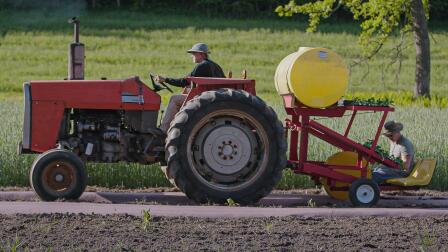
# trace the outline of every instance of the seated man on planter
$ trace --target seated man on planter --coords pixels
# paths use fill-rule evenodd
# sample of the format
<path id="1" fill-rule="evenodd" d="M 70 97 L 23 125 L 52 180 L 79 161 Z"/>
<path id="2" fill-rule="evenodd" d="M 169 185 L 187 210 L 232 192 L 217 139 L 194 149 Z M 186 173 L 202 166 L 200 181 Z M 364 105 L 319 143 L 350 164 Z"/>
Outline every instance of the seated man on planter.
<path id="1" fill-rule="evenodd" d="M 393 121 L 387 121 L 384 126 L 385 130 L 383 135 L 390 139 L 390 148 L 389 155 L 398 158 L 402 160 L 403 164 L 403 170 L 395 169 L 382 165 L 373 169 L 373 178 L 377 183 L 381 183 L 388 179 L 394 178 L 407 177 L 412 170 L 414 163 L 414 147 L 411 141 L 409 140 L 400 133 L 403 128 L 403 124 Z"/>

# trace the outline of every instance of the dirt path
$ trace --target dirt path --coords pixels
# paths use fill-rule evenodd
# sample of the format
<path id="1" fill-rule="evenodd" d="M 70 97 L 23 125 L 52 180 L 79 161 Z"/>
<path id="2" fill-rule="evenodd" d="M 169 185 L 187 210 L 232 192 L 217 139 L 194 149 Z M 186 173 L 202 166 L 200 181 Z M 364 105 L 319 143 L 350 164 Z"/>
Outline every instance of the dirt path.
<path id="1" fill-rule="evenodd" d="M 142 216 L 143 211 L 148 211 L 152 216 L 163 217 L 184 217 L 211 218 L 218 219 L 222 218 L 281 217 L 291 216 L 310 217 L 355 217 L 378 216 L 411 217 L 442 216 L 448 216 L 448 209 L 394 208 L 313 208 L 306 207 L 288 208 L 280 208 L 274 207 L 268 208 L 250 207 L 210 206 L 184 206 L 162 205 L 122 204 L 108 204 L 77 202 L 0 202 L 0 214 L 12 215 L 15 214 L 62 214 L 66 213 L 77 214 L 97 214 L 101 215 L 122 214 L 136 216 Z"/>
<path id="2" fill-rule="evenodd" d="M 343 216 L 443 216 L 448 215 L 448 198 L 443 197 L 421 196 L 383 196 L 376 207 L 368 209 L 352 208 L 349 203 L 334 200 L 324 195 L 316 194 L 274 193 L 261 200 L 257 205 L 248 207 L 207 205 L 197 205 L 188 199 L 184 194 L 177 192 L 143 192 L 139 193 L 121 192 L 85 192 L 77 202 L 41 202 L 32 191 L 5 191 L 0 193 L 0 214 L 80 213 L 88 214 L 92 213 L 99 214 L 126 214 L 140 217 L 143 210 L 149 210 L 153 216 L 175 217 L 182 216 L 217 218 L 224 218 L 284 216 L 320 217 Z"/>

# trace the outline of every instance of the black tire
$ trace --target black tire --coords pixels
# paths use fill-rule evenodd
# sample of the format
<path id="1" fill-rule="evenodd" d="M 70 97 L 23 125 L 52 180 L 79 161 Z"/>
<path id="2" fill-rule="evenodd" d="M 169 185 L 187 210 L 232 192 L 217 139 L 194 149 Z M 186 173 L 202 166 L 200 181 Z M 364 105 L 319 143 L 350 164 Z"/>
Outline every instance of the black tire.
<path id="1" fill-rule="evenodd" d="M 66 199 L 71 200 L 78 199 L 84 191 L 86 187 L 87 175 L 84 164 L 80 158 L 75 154 L 67 150 L 59 149 L 52 149 L 38 156 L 34 162 L 30 171 L 30 182 L 31 186 L 40 199 L 44 201 L 53 201 L 59 199 Z"/>
<path id="2" fill-rule="evenodd" d="M 282 172 L 286 165 L 286 141 L 282 124 L 278 119 L 276 113 L 259 98 L 241 90 L 222 89 L 205 92 L 191 100 L 181 109 L 172 122 L 167 136 L 166 147 L 167 166 L 161 167 L 169 180 L 189 197 L 198 203 L 225 203 L 228 198 L 240 204 L 249 204 L 254 203 L 269 193 L 281 178 Z"/>
<path id="3" fill-rule="evenodd" d="M 374 181 L 370 179 L 361 178 L 356 180 L 350 185 L 349 192 L 349 199 L 353 206 L 358 207 L 370 207 L 376 205 L 376 204 L 380 198 L 380 190 L 378 184 Z"/>

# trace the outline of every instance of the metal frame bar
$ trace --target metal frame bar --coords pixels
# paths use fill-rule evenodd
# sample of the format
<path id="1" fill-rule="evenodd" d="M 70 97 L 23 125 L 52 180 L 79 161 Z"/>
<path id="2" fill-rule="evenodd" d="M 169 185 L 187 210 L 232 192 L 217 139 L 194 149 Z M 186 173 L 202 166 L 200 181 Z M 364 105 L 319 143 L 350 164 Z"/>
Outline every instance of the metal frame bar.
<path id="1" fill-rule="evenodd" d="M 336 170 L 359 170 L 362 178 L 367 176 L 367 165 L 363 166 L 363 159 L 371 163 L 378 162 L 393 168 L 399 168 L 399 165 L 391 160 L 384 158 L 374 151 L 378 142 L 382 128 L 389 112 L 395 109 L 391 107 L 348 106 L 335 106 L 324 109 L 306 108 L 289 95 L 282 96 L 287 114 L 291 115 L 291 119 L 285 119 L 285 128 L 286 132 L 290 131 L 290 150 L 288 163 L 295 173 L 300 173 L 310 175 L 314 180 L 318 182 L 320 177 L 328 178 L 328 182 L 330 186 L 334 186 L 335 182 L 338 181 L 350 183 L 357 179 L 356 177 L 339 172 Z M 327 165 L 323 162 L 319 161 L 312 161 L 308 160 L 308 147 L 310 134 L 326 142 L 343 150 L 350 151 L 354 151 L 358 153 L 358 158 L 356 166 L 343 166 Z M 366 111 L 383 112 L 380 122 L 376 131 L 372 146 L 368 148 L 352 140 L 348 136 L 358 111 Z M 310 116 L 343 117 L 346 111 L 353 111 L 351 117 L 343 135 L 313 120 L 310 120 Z"/>
<path id="2" fill-rule="evenodd" d="M 357 179 L 356 177 L 342 173 L 335 171 L 334 170 L 334 169 L 327 166 L 318 165 L 306 162 L 307 163 L 304 163 L 300 172 L 301 173 L 315 176 L 324 177 L 334 180 L 350 183 Z M 354 171 L 355 170 L 359 169 L 357 167 L 353 167 Z"/>
<path id="3" fill-rule="evenodd" d="M 352 125 L 355 117 L 357 113 L 357 110 L 355 110 L 352 114 L 349 122 L 348 125 L 344 134 L 345 138 L 346 136 L 347 138 L 350 131 Z"/>

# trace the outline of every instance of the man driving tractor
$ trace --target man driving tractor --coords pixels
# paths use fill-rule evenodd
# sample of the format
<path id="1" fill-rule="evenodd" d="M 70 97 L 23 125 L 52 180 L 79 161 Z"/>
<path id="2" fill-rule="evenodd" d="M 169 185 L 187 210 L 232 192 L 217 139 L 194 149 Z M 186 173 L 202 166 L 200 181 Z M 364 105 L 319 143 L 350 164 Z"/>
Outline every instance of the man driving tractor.
<path id="1" fill-rule="evenodd" d="M 201 77 L 208 77 L 225 78 L 222 68 L 216 63 L 211 60 L 209 56 L 210 51 L 207 45 L 203 43 L 196 43 L 190 50 L 186 51 L 191 54 L 193 59 L 193 63 L 197 63 L 197 64 L 191 73 L 186 76 Z M 176 114 L 179 110 L 186 98 L 187 94 L 179 94 L 177 95 L 172 95 L 168 104 L 161 122 L 160 128 L 165 134 L 169 128 L 171 122 Z M 182 87 L 186 87 L 188 84 L 185 78 L 173 78 L 163 77 L 158 75 L 154 77 L 156 82 L 163 83 L 167 83 L 174 86 Z"/>
<path id="2" fill-rule="evenodd" d="M 403 128 L 403 124 L 393 121 L 389 121 L 384 124 L 385 132 L 382 134 L 390 140 L 390 148 L 389 155 L 401 159 L 403 163 L 403 170 L 394 169 L 383 165 L 378 167 L 374 169 L 373 174 L 373 178 L 376 182 L 380 183 L 387 179 L 394 178 L 404 177 L 408 176 L 412 169 L 414 165 L 414 148 L 412 142 L 406 138 L 400 133 Z"/>

